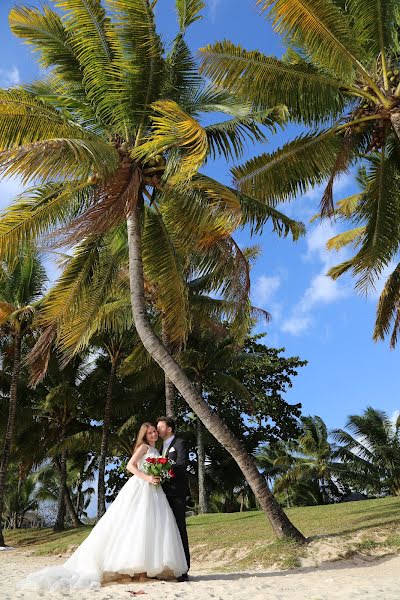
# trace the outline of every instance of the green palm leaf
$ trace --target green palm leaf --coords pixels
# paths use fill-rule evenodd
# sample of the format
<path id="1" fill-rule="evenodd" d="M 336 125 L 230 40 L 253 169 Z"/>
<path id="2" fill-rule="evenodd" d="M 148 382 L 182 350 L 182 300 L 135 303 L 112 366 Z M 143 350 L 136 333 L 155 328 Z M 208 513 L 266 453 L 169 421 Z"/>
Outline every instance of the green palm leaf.
<path id="1" fill-rule="evenodd" d="M 365 224 L 365 233 L 360 250 L 353 260 L 353 271 L 359 278 L 355 288 L 365 292 L 373 285 L 376 279 L 398 250 L 398 234 L 400 227 L 400 198 L 398 182 L 398 171 L 396 153 L 388 156 L 386 152 L 381 152 L 378 156 L 370 158 L 370 167 L 368 177 L 368 185 L 357 207 L 357 218 Z"/>
<path id="2" fill-rule="evenodd" d="M 130 135 L 129 128 L 138 128 L 142 124 L 147 124 L 148 115 L 146 110 L 159 96 L 164 68 L 164 63 L 162 59 L 163 47 L 159 36 L 156 31 L 153 8 L 147 0 L 107 0 L 107 5 L 111 11 L 113 27 L 116 33 L 115 50 L 116 57 L 115 64 L 116 69 L 115 76 L 118 80 L 118 86 L 121 91 L 119 101 L 121 106 L 117 110 L 118 116 L 117 120 L 120 125 L 124 124 Z"/>
<path id="3" fill-rule="evenodd" d="M 1 213 L 0 226 L 0 256 L 11 259 L 15 256 L 19 248 L 29 241 L 33 242 L 46 235 L 69 222 L 71 217 L 76 215 L 91 204 L 91 190 L 86 185 L 71 181 L 67 184 L 55 183 L 49 183 L 42 186 L 37 186 L 24 192 L 6 209 Z"/>
<path id="4" fill-rule="evenodd" d="M 359 245 L 363 239 L 365 234 L 365 226 L 361 226 L 344 232 L 333 237 L 328 240 L 326 245 L 327 249 L 332 250 L 337 250 L 337 251 L 350 244 L 352 244 L 355 246 Z"/>
<path id="5" fill-rule="evenodd" d="M 242 212 L 242 225 L 249 224 L 251 228 L 251 233 L 261 233 L 266 223 L 270 221 L 273 226 L 273 230 L 280 235 L 287 236 L 290 232 L 294 241 L 298 241 L 299 237 L 305 235 L 305 227 L 303 223 L 293 220 L 275 208 L 257 199 L 240 192 L 235 192 L 240 201 Z"/>
<path id="6" fill-rule="evenodd" d="M 365 73 L 359 61 L 362 52 L 357 43 L 356 37 L 342 11 L 330 0 L 257 0 L 262 9 L 271 19 L 276 32 L 293 41 L 295 46 L 300 42 L 305 47 L 316 62 L 337 74 L 340 78 L 353 79 L 353 73 L 355 68 L 360 72 Z"/>
<path id="7" fill-rule="evenodd" d="M 146 215 L 143 234 L 143 260 L 145 277 L 157 287 L 157 304 L 163 315 L 163 326 L 170 342 L 179 347 L 186 339 L 189 328 L 189 316 L 187 290 L 182 273 L 182 265 L 179 257 L 171 242 L 171 239 L 166 229 L 161 216 L 152 210 L 147 210 Z"/>
<path id="8" fill-rule="evenodd" d="M 176 0 L 176 8 L 178 16 L 180 30 L 183 34 L 187 28 L 195 22 L 202 18 L 200 14 L 201 10 L 205 7 L 205 3 L 201 0 Z"/>
<path id="9" fill-rule="evenodd" d="M 397 0 L 349 0 L 348 5 L 349 13 L 354 19 L 354 27 L 357 37 L 373 60 L 380 54 L 385 57 L 386 52 L 394 46 L 395 40 L 395 23 L 399 24 L 399 8 Z"/>
<path id="10" fill-rule="evenodd" d="M 399 324 L 400 302 L 400 264 L 398 264 L 388 278 L 380 296 L 378 304 L 375 324 L 374 335 L 374 340 L 383 340 L 389 334 L 391 326 L 394 323 L 391 345 L 393 348 L 396 344 Z"/>
<path id="11" fill-rule="evenodd" d="M 66 119 L 61 113 L 32 94 L 22 89 L 13 89 L 9 90 L 0 90 L 0 150 L 4 150 L 29 143 L 57 138 L 80 138 L 91 139 L 90 134 L 76 124 Z"/>
<path id="12" fill-rule="evenodd" d="M 12 7 L 9 16 L 10 28 L 15 35 L 30 44 L 39 55 L 40 64 L 45 69 L 50 68 L 64 79 L 78 84 L 82 82 L 82 74 L 80 65 L 72 47 L 70 36 L 60 16 L 47 6 L 43 6 L 41 11 L 35 8 L 23 6 Z"/>
<path id="13" fill-rule="evenodd" d="M 274 109 L 256 112 L 252 111 L 249 116 L 237 117 L 213 124 L 205 126 L 209 148 L 209 152 L 212 158 L 222 154 L 226 160 L 238 158 L 242 157 L 247 141 L 256 142 L 263 142 L 267 141 L 266 135 L 261 126 L 269 127 L 274 133 L 276 124 L 282 124 L 285 119 L 285 110 L 283 107 Z"/>
<path id="14" fill-rule="evenodd" d="M 233 168 L 232 172 L 239 190 L 249 195 L 255 195 L 260 199 L 273 205 L 307 191 L 309 187 L 321 183 L 330 173 L 335 163 L 341 140 L 331 130 L 324 132 L 311 133 L 302 135 L 282 147 L 271 154 L 263 154 L 256 158 L 252 159 L 240 166 Z"/>
<path id="15" fill-rule="evenodd" d="M 341 89 L 342 82 L 323 71 L 308 63 L 292 64 L 265 55 L 257 51 L 247 51 L 227 41 L 222 41 L 201 49 L 201 71 L 217 84 L 248 101 L 253 102 L 256 107 L 261 108 L 282 104 L 287 106 L 293 119 L 307 125 L 337 116 L 344 107 L 347 100 Z"/>
<path id="16" fill-rule="evenodd" d="M 81 179 L 86 180 L 95 172 L 106 176 L 111 174 L 116 168 L 118 164 L 118 154 L 113 147 L 100 139 L 60 138 L 53 138 L 30 143 L 0 152 L 0 174 L 7 177 L 14 176 L 19 176 L 24 184 L 34 180 L 45 182 L 56 179 Z M 46 154 L 46 160 L 42 159 Z"/>

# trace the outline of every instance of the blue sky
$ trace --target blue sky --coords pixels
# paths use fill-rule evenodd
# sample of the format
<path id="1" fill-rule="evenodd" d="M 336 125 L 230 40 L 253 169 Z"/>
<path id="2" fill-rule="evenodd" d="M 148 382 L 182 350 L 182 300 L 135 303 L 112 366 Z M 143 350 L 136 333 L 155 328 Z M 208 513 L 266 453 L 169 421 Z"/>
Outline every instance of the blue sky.
<path id="1" fill-rule="evenodd" d="M 235 237 L 242 246 L 257 244 L 261 245 L 262 253 L 252 272 L 252 299 L 254 304 L 268 310 L 273 316 L 272 324 L 258 328 L 267 332 L 266 343 L 273 346 L 286 347 L 286 355 L 297 355 L 309 361 L 308 366 L 302 369 L 287 397 L 289 401 L 303 403 L 303 414 L 319 414 L 330 427 L 344 427 L 347 415 L 359 413 L 369 405 L 382 409 L 391 415 L 399 409 L 399 382 L 397 377 L 398 351 L 390 351 L 387 343 L 376 344 L 371 340 L 377 294 L 367 298 L 355 295 L 350 278 L 334 282 L 325 276 L 327 269 L 342 260 L 344 255 L 330 254 L 325 249 L 325 241 L 339 230 L 337 225 L 321 224 L 308 225 L 309 218 L 317 211 L 321 193 L 321 189 L 314 189 L 282 209 L 293 217 L 304 221 L 307 225 L 307 236 L 295 244 L 289 239 L 279 239 L 267 225 L 262 235 L 251 239 L 247 231 L 239 231 Z M 283 46 L 268 24 L 257 12 L 255 0 L 206 0 L 204 19 L 193 26 L 188 39 L 193 50 L 226 37 L 248 49 L 258 49 L 268 54 L 281 54 Z M 14 4 L 14 0 L 2 0 L 0 11 L 0 86 L 4 87 L 30 81 L 39 76 L 39 71 L 28 48 L 12 36 L 8 29 L 7 16 L 9 10 Z M 159 29 L 166 42 L 170 41 L 175 30 L 174 0 L 158 0 L 157 11 Z M 6 205 L 19 189 L 17 181 L 2 181 L 0 185 L 0 207 Z M 338 199 L 356 191 L 352 174 L 339 181 L 335 191 Z M 207 169 L 210 174 L 225 182 L 230 183 L 229 165 L 219 161 Z M 267 151 L 281 144 L 292 134 L 292 130 L 277 134 L 263 150 Z M 259 146 L 248 149 L 247 158 L 262 150 Z M 36 0 L 30 0 L 29 5 L 40 5 Z"/>

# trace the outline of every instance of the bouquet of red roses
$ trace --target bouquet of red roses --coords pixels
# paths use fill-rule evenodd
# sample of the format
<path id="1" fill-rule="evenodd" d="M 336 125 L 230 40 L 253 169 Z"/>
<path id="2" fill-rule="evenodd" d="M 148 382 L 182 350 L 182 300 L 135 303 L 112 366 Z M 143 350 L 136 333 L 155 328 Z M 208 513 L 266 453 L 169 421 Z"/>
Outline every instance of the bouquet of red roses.
<path id="1" fill-rule="evenodd" d="M 161 478 L 160 479 L 161 483 L 168 479 L 173 478 L 175 475 L 173 469 L 173 463 L 164 457 L 148 457 L 145 461 L 143 467 L 144 470 L 147 474 Z"/>

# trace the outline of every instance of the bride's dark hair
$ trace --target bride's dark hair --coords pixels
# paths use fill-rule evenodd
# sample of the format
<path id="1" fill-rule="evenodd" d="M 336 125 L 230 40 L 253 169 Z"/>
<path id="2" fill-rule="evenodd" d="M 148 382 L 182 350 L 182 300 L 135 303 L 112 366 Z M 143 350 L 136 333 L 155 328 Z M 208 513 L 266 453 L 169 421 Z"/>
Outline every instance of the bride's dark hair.
<path id="1" fill-rule="evenodd" d="M 149 427 L 155 427 L 154 423 L 148 422 L 144 422 L 140 427 L 138 434 L 136 438 L 133 450 L 134 453 L 138 447 L 142 444 L 144 444 L 148 445 L 147 438 L 146 440 L 147 432 Z"/>

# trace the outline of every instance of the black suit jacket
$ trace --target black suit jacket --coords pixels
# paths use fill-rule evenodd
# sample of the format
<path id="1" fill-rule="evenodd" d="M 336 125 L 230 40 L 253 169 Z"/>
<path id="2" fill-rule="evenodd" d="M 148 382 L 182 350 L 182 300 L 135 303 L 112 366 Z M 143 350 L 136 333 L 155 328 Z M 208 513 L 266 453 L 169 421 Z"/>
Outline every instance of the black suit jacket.
<path id="1" fill-rule="evenodd" d="M 190 496 L 190 492 L 188 482 L 187 468 L 189 459 L 187 450 L 183 439 L 178 437 L 174 437 L 169 446 L 165 455 L 173 463 L 173 470 L 175 474 L 175 477 L 165 481 L 162 485 L 164 491 L 167 496 L 184 497 Z"/>

